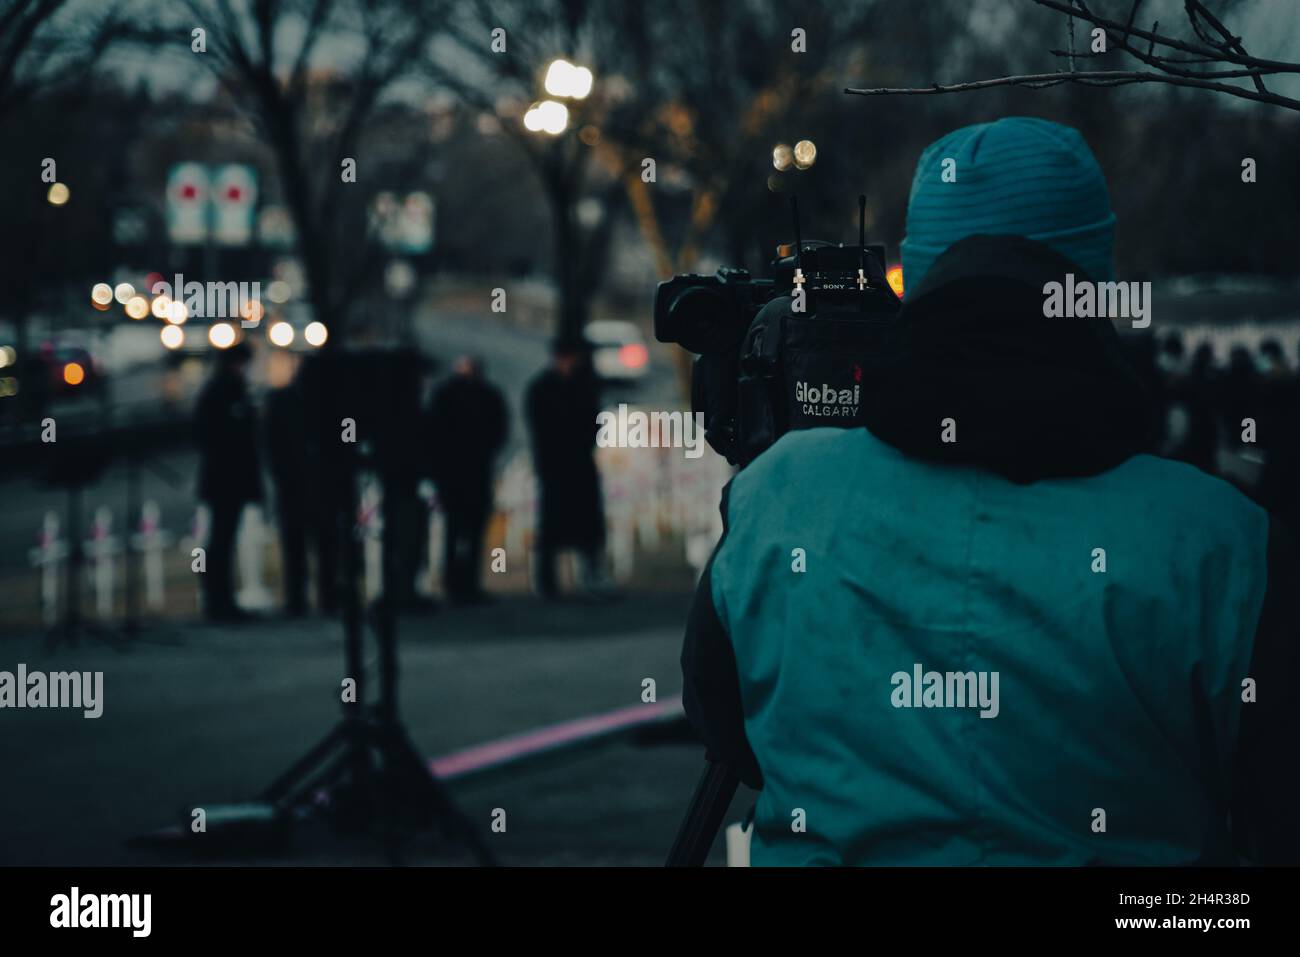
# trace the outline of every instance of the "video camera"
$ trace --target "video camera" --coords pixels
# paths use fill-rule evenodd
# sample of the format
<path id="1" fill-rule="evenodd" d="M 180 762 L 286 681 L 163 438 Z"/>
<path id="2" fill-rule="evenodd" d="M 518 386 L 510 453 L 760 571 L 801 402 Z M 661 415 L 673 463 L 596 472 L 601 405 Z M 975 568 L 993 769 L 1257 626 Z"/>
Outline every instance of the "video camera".
<path id="1" fill-rule="evenodd" d="M 901 303 L 884 276 L 885 246 L 865 243 L 865 196 L 859 196 L 860 244 L 856 245 L 801 240 L 796 198 L 791 199 L 796 242 L 779 246 L 771 267 L 773 278 L 755 279 L 745 269 L 721 268 L 715 276 L 681 275 L 658 284 L 654 309 L 655 337 L 697 353 L 692 376 L 692 413 L 703 413 L 708 443 L 734 465 L 745 465 L 789 430 L 822 426 L 852 427 L 863 424 L 863 382 L 882 362 Z"/>

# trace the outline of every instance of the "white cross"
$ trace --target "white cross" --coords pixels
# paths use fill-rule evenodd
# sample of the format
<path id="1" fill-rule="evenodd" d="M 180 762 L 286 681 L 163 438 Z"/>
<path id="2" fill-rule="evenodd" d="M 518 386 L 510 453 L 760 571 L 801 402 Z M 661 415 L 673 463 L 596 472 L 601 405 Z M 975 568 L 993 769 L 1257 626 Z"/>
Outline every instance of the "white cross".
<path id="1" fill-rule="evenodd" d="M 864 270 L 860 267 L 858 271 L 858 283 L 859 289 L 864 291 L 868 283 L 864 273 Z"/>
<path id="2" fill-rule="evenodd" d="M 801 287 L 806 280 L 802 273 L 801 268 L 797 267 L 794 281 L 796 287 Z"/>

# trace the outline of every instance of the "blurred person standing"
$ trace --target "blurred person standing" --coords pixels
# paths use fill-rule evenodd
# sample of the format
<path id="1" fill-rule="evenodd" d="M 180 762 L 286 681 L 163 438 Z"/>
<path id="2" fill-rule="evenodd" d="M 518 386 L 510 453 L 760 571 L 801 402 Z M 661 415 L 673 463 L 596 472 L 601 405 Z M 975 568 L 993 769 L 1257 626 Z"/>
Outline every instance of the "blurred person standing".
<path id="1" fill-rule="evenodd" d="M 599 386 L 588 360 L 586 343 L 580 340 L 560 339 L 553 344 L 551 364 L 533 379 L 526 392 L 526 413 L 539 489 L 539 509 L 536 582 L 539 593 L 547 599 L 559 595 L 554 566 L 558 550 L 568 547 L 576 549 L 583 558 L 588 585 L 598 579 L 605 535 L 603 508 L 599 476 L 593 454 L 599 408 Z"/>
<path id="2" fill-rule="evenodd" d="M 1180 411 L 1183 423 L 1180 433 L 1168 448 L 1167 457 L 1188 463 L 1209 474 L 1215 474 L 1218 443 L 1218 391 L 1214 365 L 1214 352 L 1209 342 L 1202 342 L 1193 353 L 1188 371 L 1173 383 L 1171 390 L 1176 406 Z"/>
<path id="3" fill-rule="evenodd" d="M 269 469 L 274 487 L 278 529 L 280 538 L 285 613 L 293 618 L 307 613 L 308 552 L 310 543 L 315 554 L 317 581 L 317 605 L 323 613 L 330 614 L 334 611 L 336 523 L 331 510 L 325 508 L 320 458 L 311 441 L 302 384 L 297 376 L 298 358 L 284 352 L 285 358 L 294 360 L 294 375 L 287 384 L 267 393 L 265 419 Z"/>
<path id="4" fill-rule="evenodd" d="M 428 411 L 425 432 L 431 460 L 430 472 L 446 517 L 446 531 L 444 539 L 443 584 L 449 599 L 460 604 L 485 601 L 480 581 L 483 538 L 492 506 L 493 461 L 505 442 L 508 427 L 506 406 L 501 391 L 486 380 L 481 358 L 465 355 L 454 361 L 451 377 L 435 391 Z"/>
<path id="5" fill-rule="evenodd" d="M 1300 381 L 1290 372 L 1280 343 L 1271 338 L 1261 345 L 1261 356 L 1265 365 L 1263 383 L 1264 401 L 1263 417 L 1260 424 L 1259 440 L 1267 455 L 1258 491 L 1260 502 L 1285 524 L 1293 537 L 1300 536 L 1300 414 Z"/>
<path id="6" fill-rule="evenodd" d="M 197 398 L 194 427 L 200 455 L 198 496 L 210 508 L 210 528 L 206 550 L 206 571 L 202 578 L 205 614 L 211 621 L 237 621 L 251 617 L 234 603 L 233 566 L 235 542 L 244 505 L 261 501 L 262 495 L 255 412 L 247 388 L 247 369 L 251 359 L 251 349 L 242 341 L 216 354 L 214 371 Z"/>

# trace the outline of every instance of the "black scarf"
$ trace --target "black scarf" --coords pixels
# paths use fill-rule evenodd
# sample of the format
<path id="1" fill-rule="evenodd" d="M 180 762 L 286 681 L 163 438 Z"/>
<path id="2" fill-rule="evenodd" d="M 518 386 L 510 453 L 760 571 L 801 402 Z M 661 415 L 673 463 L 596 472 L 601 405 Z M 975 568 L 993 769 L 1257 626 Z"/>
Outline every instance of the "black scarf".
<path id="1" fill-rule="evenodd" d="M 973 236 L 952 246 L 935 263 L 904 306 L 886 367 L 867 385 L 866 426 L 878 438 L 908 454 L 938 462 L 981 466 L 1022 484 L 1046 478 L 1096 475 L 1149 448 L 1152 418 L 1151 398 L 1124 356 L 1118 335 L 1108 319 L 1045 318 L 1043 284 L 1063 281 L 1067 271 L 1085 279 L 1082 270 L 1045 245 L 1016 236 Z M 955 419 L 955 442 L 943 442 L 943 419 Z"/>

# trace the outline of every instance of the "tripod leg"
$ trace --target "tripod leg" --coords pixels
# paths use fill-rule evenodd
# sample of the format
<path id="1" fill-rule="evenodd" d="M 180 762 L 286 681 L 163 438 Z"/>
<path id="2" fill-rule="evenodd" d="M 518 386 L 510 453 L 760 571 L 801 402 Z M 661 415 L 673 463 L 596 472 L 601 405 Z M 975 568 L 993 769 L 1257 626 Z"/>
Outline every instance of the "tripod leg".
<path id="1" fill-rule="evenodd" d="M 291 792 L 304 775 L 338 745 L 344 726 L 336 725 L 326 737 L 300 758 L 268 786 L 260 795 L 260 799 L 268 803 L 276 803 Z"/>
<path id="2" fill-rule="evenodd" d="M 733 770 L 725 764 L 709 761 L 706 766 L 673 845 L 665 867 L 703 867 L 722 821 L 739 785 L 739 781 Z"/>
<path id="3" fill-rule="evenodd" d="M 401 727 L 394 725 L 387 729 L 385 757 L 393 762 L 394 770 L 400 773 L 400 777 L 408 782 L 414 799 L 422 806 L 432 811 L 445 838 L 462 842 L 471 852 L 481 866 L 497 866 L 497 861 L 474 826 L 452 799 L 445 786 L 431 771 Z"/>

